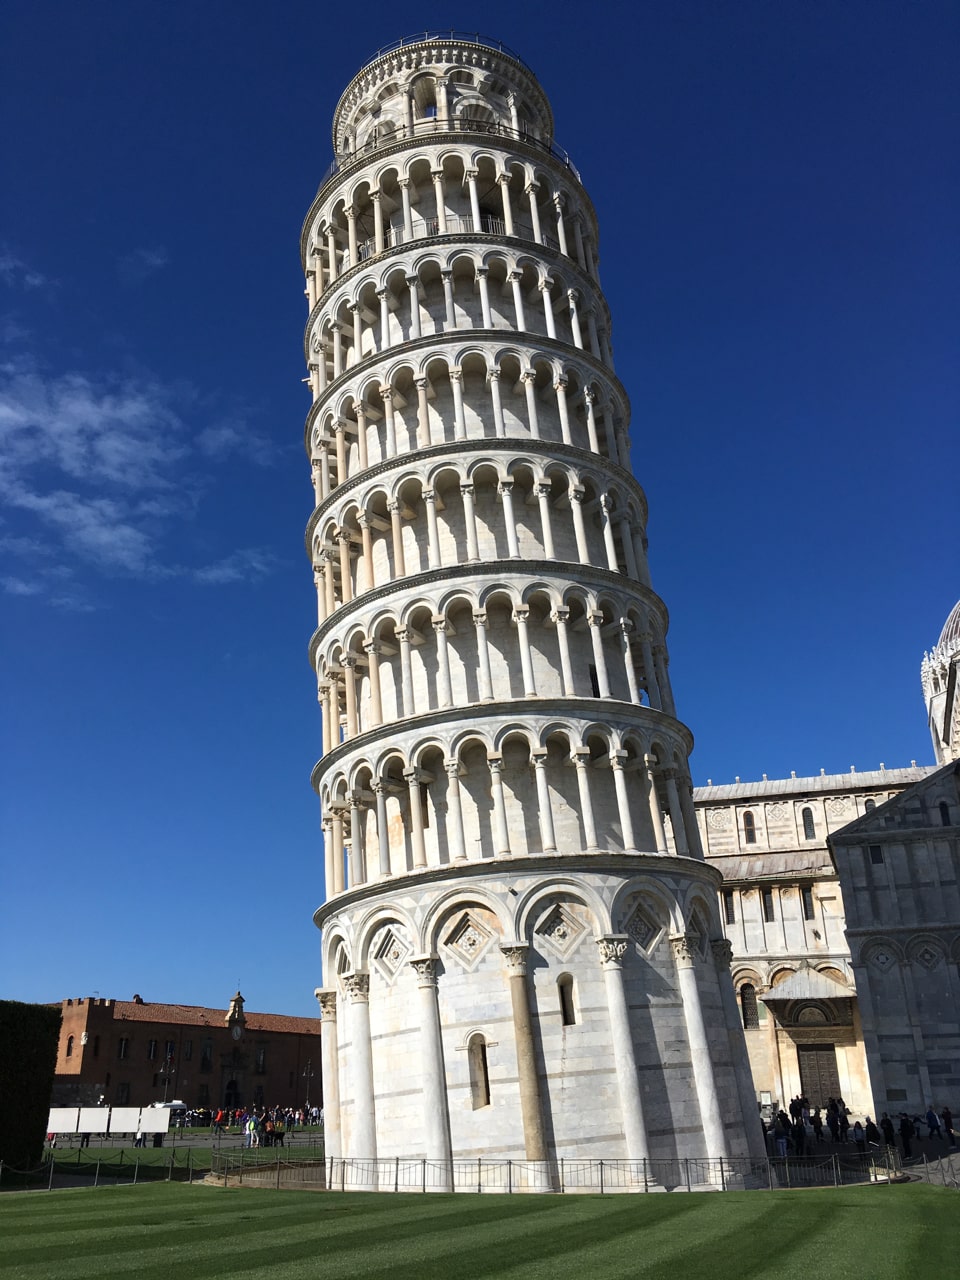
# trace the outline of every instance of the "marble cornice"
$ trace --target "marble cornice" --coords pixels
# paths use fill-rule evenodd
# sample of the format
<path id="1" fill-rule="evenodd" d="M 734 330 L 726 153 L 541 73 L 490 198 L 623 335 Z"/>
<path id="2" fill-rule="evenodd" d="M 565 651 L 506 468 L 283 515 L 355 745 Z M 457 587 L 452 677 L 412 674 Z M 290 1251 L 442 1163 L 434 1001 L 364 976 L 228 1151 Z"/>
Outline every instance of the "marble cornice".
<path id="1" fill-rule="evenodd" d="M 467 454 L 511 453 L 544 455 L 559 461 L 583 462 L 593 468 L 606 471 L 633 491 L 639 499 L 645 523 L 648 517 L 648 505 L 641 485 L 631 471 L 603 456 L 577 446 L 530 438 L 525 441 L 512 437 L 503 439 L 484 437 L 476 440 L 450 441 L 385 460 L 365 469 L 333 489 L 326 499 L 314 508 L 306 526 L 304 542 L 306 552 L 312 563 L 312 536 L 317 524 L 329 510 L 377 477 L 409 466 L 412 461 L 438 459 L 450 456 L 461 457 Z"/>
<path id="2" fill-rule="evenodd" d="M 324 288 L 307 317 L 304 335 L 304 350 L 306 362 L 310 362 L 310 336 L 313 325 L 333 293 L 344 284 L 349 282 L 370 268 L 372 264 L 384 264 L 390 256 L 400 258 L 410 250 L 423 250 L 424 246 L 436 244 L 443 246 L 504 245 L 536 256 L 543 255 L 547 261 L 563 266 L 564 274 L 574 277 L 573 284 L 582 291 L 587 290 L 601 302 L 608 329 L 612 329 L 612 316 L 600 283 L 582 268 L 576 260 L 551 247 L 523 237 L 489 232 L 468 232 L 458 231 L 421 237 L 383 250 L 350 267 Z"/>
<path id="3" fill-rule="evenodd" d="M 485 577 L 504 583 L 513 575 L 539 580 L 559 579 L 563 586 L 598 583 L 635 596 L 658 614 L 666 637 L 669 621 L 666 606 L 653 589 L 608 568 L 558 560 L 509 559 L 492 562 L 481 561 L 429 569 L 363 592 L 348 603 L 339 605 L 331 616 L 315 629 L 308 644 L 308 656 L 311 667 L 315 671 L 317 649 L 330 633 L 341 627 L 349 626 L 352 615 L 369 606 L 398 594 L 428 587 L 432 584 L 470 580 Z"/>
<path id="4" fill-rule="evenodd" d="M 407 354 L 427 350 L 440 355 L 452 347 L 490 342 L 502 347 L 526 348 L 528 352 L 541 352 L 545 355 L 574 353 L 577 360 L 581 360 L 599 376 L 611 385 L 621 402 L 621 409 L 629 422 L 629 399 L 625 388 L 614 370 L 587 350 L 561 340 L 512 329 L 491 329 L 472 328 L 452 330 L 402 342 L 384 352 L 375 352 L 345 370 L 338 378 L 331 380 L 317 399 L 311 404 L 305 421 L 304 438 L 306 453 L 310 457 L 310 434 L 315 421 L 334 394 L 359 375 L 361 381 L 375 371 L 377 364 L 394 363 Z"/>
<path id="5" fill-rule="evenodd" d="M 647 852 L 631 853 L 606 851 L 598 853 L 546 854 L 523 855 L 426 868 L 399 876 L 373 880 L 330 898 L 315 911 L 313 919 L 318 928 L 342 909 L 348 909 L 373 899 L 403 894 L 451 879 L 464 884 L 474 879 L 492 878 L 499 879 L 532 874 L 559 874 L 566 878 L 574 872 L 648 874 L 658 878 L 669 874 L 672 867 L 680 875 L 702 881 L 715 892 L 722 886 L 719 873 L 699 859 L 680 854 Z"/>

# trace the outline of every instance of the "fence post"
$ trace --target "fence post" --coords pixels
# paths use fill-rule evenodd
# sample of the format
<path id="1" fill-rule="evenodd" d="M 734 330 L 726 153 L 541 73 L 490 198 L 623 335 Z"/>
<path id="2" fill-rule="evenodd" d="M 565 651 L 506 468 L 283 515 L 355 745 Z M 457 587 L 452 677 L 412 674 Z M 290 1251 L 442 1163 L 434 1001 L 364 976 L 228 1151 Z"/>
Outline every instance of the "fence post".
<path id="1" fill-rule="evenodd" d="M 50 1166 L 50 1172 L 48 1182 L 48 1190 L 52 1190 L 53 1186 L 53 1182 L 55 1163 L 52 1152 L 51 1151 Z"/>
<path id="2" fill-rule="evenodd" d="M 768 1190 L 773 1190 L 773 1179 L 772 1162 L 768 1156 L 766 1160 L 768 1177 Z"/>
<path id="3" fill-rule="evenodd" d="M 479 1195 L 482 1190 L 482 1157 L 478 1157 L 478 1178 L 477 1191 Z"/>
<path id="4" fill-rule="evenodd" d="M 643 1156 L 643 1173 L 644 1193 L 649 1193 L 648 1167 L 648 1158 Z"/>
<path id="5" fill-rule="evenodd" d="M 560 1163 L 560 1189 L 561 1193 L 565 1193 L 565 1169 L 564 1158 L 561 1156 Z"/>
<path id="6" fill-rule="evenodd" d="M 139 1155 L 136 1158 L 133 1181 L 133 1185 L 136 1185 L 138 1180 L 138 1173 L 140 1160 Z"/>
<path id="7" fill-rule="evenodd" d="M 394 1191 L 396 1194 L 399 1189 L 399 1155 L 395 1159 L 395 1168 Z"/>
<path id="8" fill-rule="evenodd" d="M 512 1160 L 508 1159 L 508 1193 L 512 1194 L 513 1189 L 512 1182 Z"/>
<path id="9" fill-rule="evenodd" d="M 604 1163 L 601 1158 L 599 1161 L 599 1171 L 600 1191 L 600 1195 L 604 1194 Z"/>
<path id="10" fill-rule="evenodd" d="M 341 1185 L 340 1189 L 342 1193 L 345 1189 L 345 1159 L 341 1156 Z"/>
<path id="11" fill-rule="evenodd" d="M 276 1188 L 278 1190 L 280 1189 L 281 1173 L 281 1162 L 279 1154 L 277 1157 L 277 1165 Z"/>
<path id="12" fill-rule="evenodd" d="M 721 1190 L 725 1191 L 726 1189 L 725 1174 L 723 1157 L 721 1155 L 720 1162 Z"/>
<path id="13" fill-rule="evenodd" d="M 98 1185 L 99 1181 L 100 1161 L 99 1156 L 96 1164 L 94 1184 L 95 1189 Z"/>
<path id="14" fill-rule="evenodd" d="M 839 1161 L 837 1156 L 835 1153 L 832 1158 L 834 1177 L 834 1186 L 840 1186 L 839 1171 Z"/>
<path id="15" fill-rule="evenodd" d="M 692 1189 L 690 1173 L 690 1158 L 686 1157 L 684 1160 L 686 1185 L 688 1193 L 692 1193 Z"/>
<path id="16" fill-rule="evenodd" d="M 192 1186 L 192 1148 L 188 1148 L 188 1181 Z"/>

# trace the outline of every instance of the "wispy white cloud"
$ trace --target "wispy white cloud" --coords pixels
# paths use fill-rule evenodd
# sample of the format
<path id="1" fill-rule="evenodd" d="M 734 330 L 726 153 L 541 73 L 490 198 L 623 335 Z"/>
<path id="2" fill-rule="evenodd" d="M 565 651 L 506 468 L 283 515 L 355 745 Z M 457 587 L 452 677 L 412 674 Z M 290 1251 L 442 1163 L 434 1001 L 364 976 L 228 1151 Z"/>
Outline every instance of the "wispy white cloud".
<path id="1" fill-rule="evenodd" d="M 78 373 L 48 375 L 24 358 L 0 366 L 0 497 L 11 516 L 1 540 L 10 573 L 1 585 L 9 595 L 42 595 L 63 608 L 87 607 L 83 594 L 67 588 L 83 566 L 108 575 L 142 574 L 156 579 L 178 575 L 207 586 L 260 578 L 270 570 L 270 556 L 256 549 L 238 549 L 225 558 L 200 566 L 174 563 L 169 551 L 178 527 L 197 516 L 203 493 L 215 480 L 208 460 L 219 455 L 213 446 L 219 437 L 221 453 L 233 451 L 256 462 L 256 450 L 241 449 L 242 413 L 237 416 L 236 438 L 216 435 L 226 429 L 215 423 L 196 432 L 192 420 L 204 412 L 199 397 L 188 388 L 172 389 L 146 377 L 93 377 Z M 59 572 L 30 573 L 20 567 L 45 562 L 59 565 Z"/>
<path id="2" fill-rule="evenodd" d="M 166 266 L 169 262 L 169 256 L 164 248 L 158 247 L 137 248 L 119 258 L 117 265 L 119 278 L 124 285 L 135 286 Z"/>
<path id="3" fill-rule="evenodd" d="M 0 245 L 0 279 L 7 287 L 20 290 L 29 290 L 38 289 L 49 283 L 48 278 L 28 265 L 9 245 Z"/>
<path id="4" fill-rule="evenodd" d="M 230 421 L 216 422 L 205 428 L 197 435 L 195 443 L 200 452 L 209 458 L 222 459 L 230 455 L 239 455 L 259 465 L 270 466 L 275 462 L 275 453 L 269 441 L 254 430 L 238 416 Z"/>

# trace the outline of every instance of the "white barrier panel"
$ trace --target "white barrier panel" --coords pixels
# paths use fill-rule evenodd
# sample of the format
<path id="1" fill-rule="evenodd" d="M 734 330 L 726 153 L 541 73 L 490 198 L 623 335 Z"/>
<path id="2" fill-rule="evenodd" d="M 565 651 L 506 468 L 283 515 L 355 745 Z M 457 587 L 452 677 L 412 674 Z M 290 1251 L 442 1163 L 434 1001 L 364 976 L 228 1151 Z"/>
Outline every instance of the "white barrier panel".
<path id="1" fill-rule="evenodd" d="M 169 1130 L 170 1118 L 170 1111 L 166 1108 L 143 1108 L 140 1114 L 140 1121 L 142 1132 L 147 1133 L 165 1133 Z"/>
<path id="2" fill-rule="evenodd" d="M 58 1134 L 71 1134 L 77 1132 L 78 1114 L 78 1108 L 57 1107 L 50 1110 L 48 1119 L 47 1132 Z"/>
<path id="3" fill-rule="evenodd" d="M 141 1109 L 137 1107 L 113 1107 L 110 1114 L 109 1129 L 110 1133 L 128 1133 L 135 1134 L 140 1124 Z"/>
<path id="4" fill-rule="evenodd" d="M 81 1107 L 79 1114 L 79 1121 L 76 1131 L 80 1133 L 105 1134 L 108 1130 L 110 1109 L 105 1107 L 101 1108 Z"/>

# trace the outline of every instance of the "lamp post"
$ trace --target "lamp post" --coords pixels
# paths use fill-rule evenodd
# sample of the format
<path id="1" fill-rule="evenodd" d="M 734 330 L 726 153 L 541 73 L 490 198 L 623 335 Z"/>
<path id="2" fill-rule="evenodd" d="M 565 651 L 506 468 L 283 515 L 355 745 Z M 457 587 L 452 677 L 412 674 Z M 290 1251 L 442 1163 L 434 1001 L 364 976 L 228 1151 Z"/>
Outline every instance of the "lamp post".
<path id="1" fill-rule="evenodd" d="M 309 1120 L 310 1100 L 309 1102 L 310 1083 L 314 1074 L 312 1070 L 312 1059 L 308 1058 L 305 1071 L 303 1073 L 303 1077 L 306 1082 L 306 1096 L 305 1109 Z"/>

